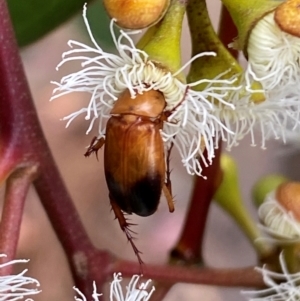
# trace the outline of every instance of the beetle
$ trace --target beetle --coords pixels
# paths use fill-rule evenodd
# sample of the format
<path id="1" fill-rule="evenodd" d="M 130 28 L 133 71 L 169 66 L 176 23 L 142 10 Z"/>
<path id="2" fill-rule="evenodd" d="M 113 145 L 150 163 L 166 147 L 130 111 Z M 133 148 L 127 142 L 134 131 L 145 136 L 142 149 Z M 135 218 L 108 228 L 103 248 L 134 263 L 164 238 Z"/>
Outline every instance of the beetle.
<path id="1" fill-rule="evenodd" d="M 174 212 L 174 203 L 172 198 L 169 165 L 170 148 L 165 159 L 164 144 L 160 132 L 167 117 L 169 116 L 170 112 L 164 112 L 166 104 L 165 98 L 161 92 L 157 90 L 144 91 L 142 95 L 137 93 L 135 98 L 131 98 L 130 92 L 127 88 L 119 97 L 116 101 L 110 113 L 112 117 L 107 121 L 105 138 L 93 139 L 84 156 L 88 156 L 93 152 L 97 153 L 100 148 L 104 145 L 104 167 L 106 180 L 109 192 L 110 203 L 122 230 L 124 231 L 136 254 L 140 263 L 142 263 L 138 250 L 134 244 L 129 225 L 123 212 L 130 214 L 134 213 L 140 216 L 148 216 L 153 214 L 157 209 L 160 199 L 162 190 L 166 198 L 170 212 Z"/>

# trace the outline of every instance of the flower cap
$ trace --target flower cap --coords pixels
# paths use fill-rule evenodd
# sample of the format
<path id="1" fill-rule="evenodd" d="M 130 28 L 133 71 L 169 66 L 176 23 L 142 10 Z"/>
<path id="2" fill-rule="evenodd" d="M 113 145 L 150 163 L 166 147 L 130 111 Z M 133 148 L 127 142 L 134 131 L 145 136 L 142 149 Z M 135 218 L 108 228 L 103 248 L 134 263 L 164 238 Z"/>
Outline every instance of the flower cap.
<path id="1" fill-rule="evenodd" d="M 280 93 L 274 90 L 268 92 L 264 91 L 266 94 L 266 99 L 259 103 L 254 103 L 251 98 L 253 91 L 248 90 L 247 85 L 244 80 L 245 84 L 238 90 L 232 91 L 228 99 L 235 109 L 233 110 L 229 107 L 220 104 L 216 106 L 214 114 L 217 119 L 222 121 L 222 126 L 218 126 L 217 131 L 225 144 L 228 150 L 239 144 L 239 141 L 249 134 L 251 138 L 251 146 L 260 145 L 262 149 L 266 149 L 266 141 L 270 139 L 280 139 L 285 143 L 287 134 L 299 130 L 300 124 L 299 111 L 300 113 L 300 105 L 299 96 L 297 96 L 296 89 L 291 89 L 295 93 L 288 96 L 284 95 L 285 91 Z M 235 133 L 232 136 L 231 132 Z"/>

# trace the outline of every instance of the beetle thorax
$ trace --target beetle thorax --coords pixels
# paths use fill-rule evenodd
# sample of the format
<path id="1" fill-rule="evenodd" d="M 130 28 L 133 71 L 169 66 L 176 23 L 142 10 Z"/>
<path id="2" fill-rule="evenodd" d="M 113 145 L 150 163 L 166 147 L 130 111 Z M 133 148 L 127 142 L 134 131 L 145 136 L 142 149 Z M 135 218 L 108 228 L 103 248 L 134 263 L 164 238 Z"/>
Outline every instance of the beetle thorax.
<path id="1" fill-rule="evenodd" d="M 161 115 L 166 105 L 165 99 L 162 93 L 156 90 L 144 91 L 143 94 L 138 94 L 132 99 L 128 89 L 126 89 L 119 97 L 115 103 L 113 109 L 111 110 L 111 114 L 116 115 L 128 115 L 142 116 L 152 118 L 156 118 Z"/>
<path id="2" fill-rule="evenodd" d="M 140 116 L 129 114 L 123 114 L 119 116 L 122 116 L 122 120 L 126 122 L 127 123 L 135 123 L 138 119 L 142 118 Z"/>

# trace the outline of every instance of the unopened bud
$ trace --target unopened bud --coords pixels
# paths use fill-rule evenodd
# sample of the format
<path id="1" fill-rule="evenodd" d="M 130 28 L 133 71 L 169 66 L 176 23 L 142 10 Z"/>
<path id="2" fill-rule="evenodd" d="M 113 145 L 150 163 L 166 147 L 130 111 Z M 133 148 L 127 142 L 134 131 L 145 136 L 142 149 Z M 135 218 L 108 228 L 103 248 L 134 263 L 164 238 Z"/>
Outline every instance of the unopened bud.
<path id="1" fill-rule="evenodd" d="M 277 174 L 271 174 L 266 176 L 265 176 L 258 180 L 253 187 L 252 191 L 252 195 L 253 201 L 256 207 L 258 207 L 262 204 L 263 204 L 267 195 L 271 192 L 277 189 L 277 187 L 283 183 L 288 181 L 288 178 L 284 177 L 283 175 Z"/>
<path id="2" fill-rule="evenodd" d="M 281 29 L 282 30 L 287 33 L 297 37 L 300 37 L 300 0 L 288 0 L 279 5 L 278 7 L 275 11 L 274 19 L 277 24 Z"/>
<path id="3" fill-rule="evenodd" d="M 259 208 L 258 213 L 259 217 L 262 222 L 262 226 L 266 233 L 267 233 L 271 236 L 275 243 L 283 244 L 290 243 L 300 243 L 300 212 L 299 208 L 300 194 L 300 182 L 284 182 L 278 186 L 275 190 L 267 195 L 263 203 Z"/>
<path id="4" fill-rule="evenodd" d="M 103 0 L 104 5 L 110 17 L 117 19 L 116 23 L 121 27 L 128 29 L 140 29 L 148 27 L 155 24 L 161 20 L 168 8 L 171 0 Z"/>
<path id="5" fill-rule="evenodd" d="M 292 212 L 296 220 L 300 222 L 300 182 L 287 182 L 282 184 L 277 188 L 276 193 L 276 198 L 279 203 L 288 211 L 286 212 Z"/>

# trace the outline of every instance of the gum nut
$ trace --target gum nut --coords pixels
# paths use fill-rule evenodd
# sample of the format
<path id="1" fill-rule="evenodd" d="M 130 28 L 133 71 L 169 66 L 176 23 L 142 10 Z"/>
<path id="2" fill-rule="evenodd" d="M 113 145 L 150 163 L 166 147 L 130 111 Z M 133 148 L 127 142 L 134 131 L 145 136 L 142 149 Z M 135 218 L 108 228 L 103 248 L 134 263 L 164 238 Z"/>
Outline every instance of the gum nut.
<path id="1" fill-rule="evenodd" d="M 282 184 L 277 188 L 276 193 L 276 198 L 279 203 L 289 212 L 292 212 L 295 218 L 299 221 L 300 221 L 300 182 L 287 182 Z"/>
<path id="2" fill-rule="evenodd" d="M 110 17 L 116 19 L 116 23 L 121 27 L 128 29 L 140 29 L 148 27 L 155 24 L 162 19 L 169 6 L 170 0 L 104 0 L 103 2 L 106 9 Z"/>
<path id="3" fill-rule="evenodd" d="M 300 37 L 300 0 L 288 0 L 283 3 L 276 8 L 274 18 L 277 24 L 281 29 L 282 30 L 287 33 L 297 37 Z"/>

